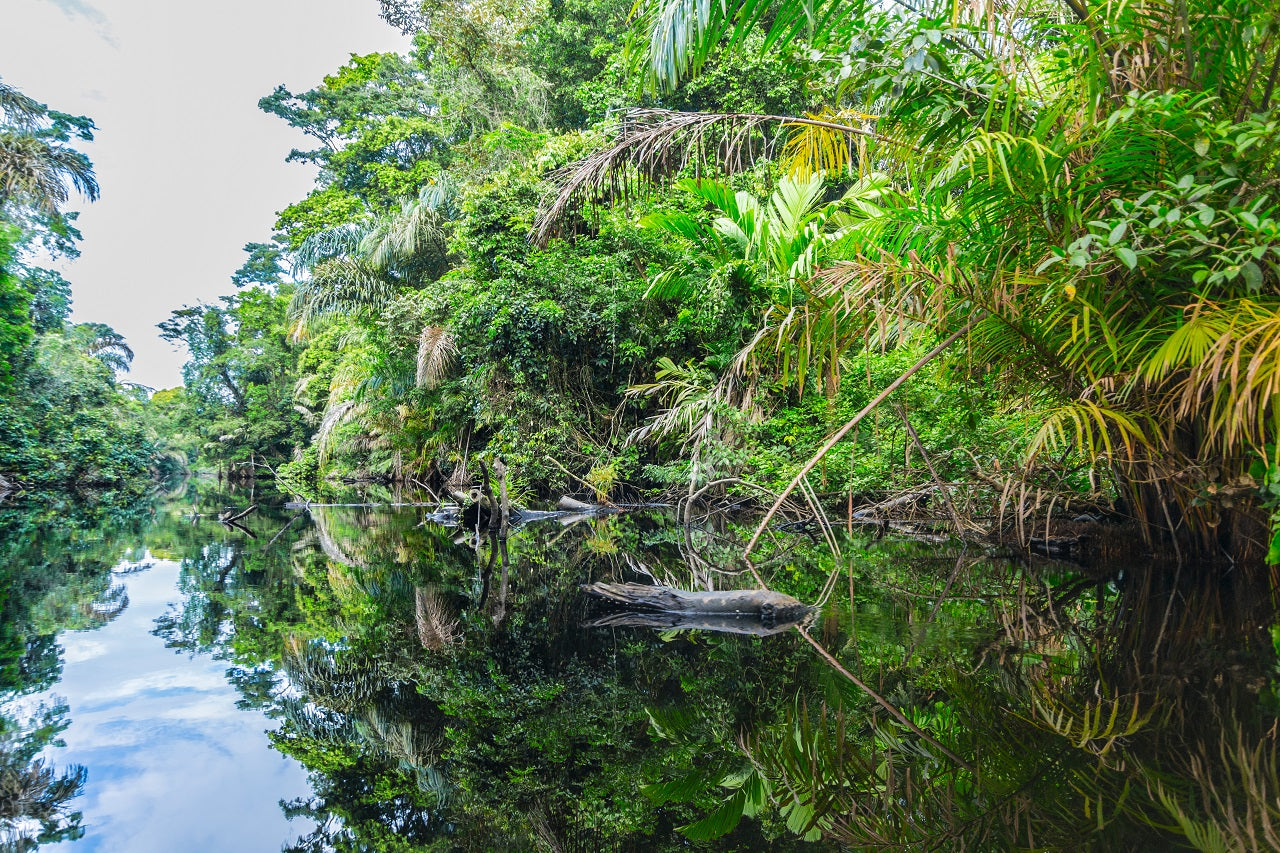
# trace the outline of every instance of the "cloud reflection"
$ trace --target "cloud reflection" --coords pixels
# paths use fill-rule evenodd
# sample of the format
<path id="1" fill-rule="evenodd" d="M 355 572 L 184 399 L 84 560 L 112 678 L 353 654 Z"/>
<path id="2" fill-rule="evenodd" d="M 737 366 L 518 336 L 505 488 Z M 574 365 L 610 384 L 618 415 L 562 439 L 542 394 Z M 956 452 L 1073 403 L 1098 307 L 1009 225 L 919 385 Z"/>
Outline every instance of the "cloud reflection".
<path id="1" fill-rule="evenodd" d="M 64 674 L 55 691 L 70 703 L 72 724 L 63 735 L 67 747 L 48 754 L 56 764 L 81 763 L 90 768 L 86 793 L 75 805 L 83 811 L 86 836 L 80 841 L 48 848 L 83 851 L 271 850 L 296 837 L 303 828 L 289 825 L 278 802 L 310 794 L 303 768 L 270 749 L 264 731 L 274 725 L 260 713 L 236 709 L 237 694 L 224 677 L 225 662 L 175 653 L 149 632 L 155 619 L 176 598 L 177 564 L 159 560 L 154 568 L 127 578 L 132 605 L 120 619 L 88 635 L 67 635 Z"/>

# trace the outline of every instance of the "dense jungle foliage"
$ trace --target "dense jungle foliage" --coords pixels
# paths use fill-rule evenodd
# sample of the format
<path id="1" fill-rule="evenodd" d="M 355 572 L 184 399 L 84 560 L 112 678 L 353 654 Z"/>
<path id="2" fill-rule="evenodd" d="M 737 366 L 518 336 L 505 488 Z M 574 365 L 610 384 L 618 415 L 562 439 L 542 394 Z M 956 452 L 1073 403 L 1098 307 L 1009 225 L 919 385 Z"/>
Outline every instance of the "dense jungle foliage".
<path id="1" fill-rule="evenodd" d="M 306 92 L 279 87 L 259 104 L 313 141 L 288 158 L 318 168 L 316 187 L 249 244 L 228 296 L 175 310 L 159 331 L 188 350 L 183 386 L 144 397 L 116 378 L 130 352 L 110 328 L 67 322 L 68 287 L 35 259 L 76 251 L 68 190 L 97 193 L 88 162 L 71 147 L 93 128 L 0 86 L 0 370 L 0 475 L 19 484 L 137 490 L 145 475 L 183 466 L 219 472 L 216 490 L 157 507 L 144 547 L 181 565 L 182 604 L 154 628 L 173 649 L 221 657 L 244 703 L 275 718 L 272 745 L 309 769 L 314 796 L 284 806 L 317 826 L 292 849 L 716 849 L 1257 849 L 1280 847 L 1274 564 L 1280 564 L 1280 226 L 1276 86 L 1280 78 L 1280 10 L 1268 0 L 991 0 L 974 4 L 864 0 L 381 1 L 382 17 L 414 38 L 409 53 L 356 56 Z M 56 629 L 99 625 L 121 605 L 99 549 L 135 552 L 129 518 L 109 537 L 62 522 L 53 503 L 46 518 L 0 515 L 0 542 L 7 542 L 0 688 L 19 698 L 57 675 Z M 584 583 L 626 579 L 689 590 L 766 586 L 815 605 L 804 621 L 773 637 L 738 638 L 703 629 L 585 631 Z M 570 491 L 597 501 L 665 493 L 684 497 L 671 514 L 575 518 L 492 529 L 420 508 L 269 503 L 231 524 L 269 477 L 286 492 L 315 499 L 342 480 L 373 481 L 374 504 L 398 504 L 411 489 L 466 489 L 503 459 L 516 505 Z M 64 723 L 54 707 L 31 720 L 0 718 L 0 753 L 44 805 L 30 812 L 50 838 L 79 831 L 66 802 L 85 781 L 76 767 L 59 776 L 34 763 Z M 734 512 L 762 496 L 783 514 L 742 525 Z M 1023 558 L 1065 549 L 1080 562 L 1063 566 Z M 908 514 L 917 545 L 883 536 Z M 78 555 L 55 562 L 33 539 Z"/>
<path id="2" fill-rule="evenodd" d="M 182 470 L 187 460 L 178 452 L 167 452 L 147 402 L 147 392 L 119 380 L 133 359 L 133 352 L 118 333 L 102 323 L 70 323 L 71 289 L 59 272 L 42 265 L 77 256 L 76 212 L 64 210 L 72 188 L 91 201 L 99 192 L 89 159 L 73 147 L 76 141 L 92 141 L 93 121 L 48 108 L 0 81 L 0 496 L 19 490 L 47 491 L 87 488 L 124 500 L 140 495 L 155 474 Z"/>
<path id="3" fill-rule="evenodd" d="M 263 461 L 303 495 L 332 478 L 467 482 L 477 459 L 505 458 L 523 491 L 545 493 L 588 485 L 603 497 L 627 487 L 691 489 L 728 476 L 784 484 L 841 424 L 843 441 L 824 448 L 814 492 L 861 501 L 913 485 L 950 482 L 964 494 L 962 515 L 1028 536 L 1023 523 L 1052 507 L 1134 521 L 1151 541 L 1185 552 L 1263 561 L 1275 496 L 1277 251 L 1276 10 L 1265 2 L 1103 4 L 1064 2 L 892 5 L 849 0 L 722 4 L 569 0 L 547 4 L 386 2 L 383 17 L 415 37 L 410 54 L 356 56 L 308 92 L 278 88 L 259 104 L 315 141 L 289 158 L 319 167 L 315 190 L 280 213 L 271 242 L 250 244 L 232 296 L 175 312 L 162 333 L 189 348 L 185 388 L 156 395 L 156 406 L 195 465 L 243 474 Z M 919 372 L 868 419 L 850 416 L 913 366 Z"/>

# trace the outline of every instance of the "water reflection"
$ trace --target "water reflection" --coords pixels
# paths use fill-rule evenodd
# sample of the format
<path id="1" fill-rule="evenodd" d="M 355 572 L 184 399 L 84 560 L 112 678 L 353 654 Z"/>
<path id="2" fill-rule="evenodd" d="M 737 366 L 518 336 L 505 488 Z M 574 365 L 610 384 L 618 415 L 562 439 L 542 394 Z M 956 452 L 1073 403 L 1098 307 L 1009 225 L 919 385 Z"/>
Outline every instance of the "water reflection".
<path id="1" fill-rule="evenodd" d="M 76 725 L 105 734 L 109 718 L 165 719 L 201 748 L 231 756 L 262 782 L 243 809 L 250 824 L 281 829 L 297 818 L 307 828 L 259 833 L 294 850 L 385 849 L 993 849 L 1280 848 L 1276 752 L 1275 615 L 1269 577 L 1205 567 L 1128 567 L 1126 573 L 1045 563 L 1032 566 L 956 547 L 840 536 L 838 558 L 822 539 L 779 534 L 754 567 L 737 562 L 743 537 L 724 519 L 691 531 L 662 514 L 531 522 L 507 540 L 440 524 L 430 507 L 284 506 L 262 495 L 193 491 L 102 533 L 64 532 L 27 551 L 12 543 L 2 668 L 12 695 L 55 689 L 71 697 L 67 751 L 48 748 L 66 722 L 66 706 L 49 705 L 46 722 L 13 723 L 12 731 L 42 732 L 19 757 L 87 755 L 88 795 L 58 804 L 55 831 L 77 832 L 71 804 L 83 808 L 92 831 L 145 802 L 135 778 L 98 771 L 112 761 L 75 745 Z M 580 586 L 637 583 L 700 591 L 755 588 L 756 573 L 773 590 L 819 607 L 795 624 L 693 614 L 599 614 Z M 112 655 L 154 656 L 155 672 L 182 665 L 185 676 L 132 683 L 130 706 L 90 699 L 84 673 Z M 269 779 L 282 754 L 307 770 L 306 784 Z M 217 523 L 219 513 L 260 503 L 234 530 Z M 276 753 L 240 747 L 267 729 Z M 124 560 L 153 565 L 135 575 L 110 572 Z M 117 749 L 138 750 L 138 737 L 121 728 Z M 206 804 L 212 791 L 183 795 Z"/>

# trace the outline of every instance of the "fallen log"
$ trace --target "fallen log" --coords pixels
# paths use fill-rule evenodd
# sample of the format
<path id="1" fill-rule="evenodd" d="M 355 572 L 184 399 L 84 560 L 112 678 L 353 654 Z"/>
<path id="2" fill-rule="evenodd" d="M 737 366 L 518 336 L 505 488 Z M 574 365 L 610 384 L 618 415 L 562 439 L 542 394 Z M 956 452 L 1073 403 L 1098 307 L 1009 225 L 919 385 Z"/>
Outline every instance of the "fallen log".
<path id="1" fill-rule="evenodd" d="M 867 519 L 875 519 L 898 518 L 900 510 L 915 510 L 930 497 L 931 489 L 910 492 L 855 510 L 852 514 L 852 518 L 856 520 Z"/>
<path id="2" fill-rule="evenodd" d="M 750 614 L 718 615 L 712 614 L 653 612 L 640 612 L 631 611 L 612 614 L 586 623 L 586 627 L 639 627 L 659 630 L 692 629 L 757 636 L 767 636 L 785 632 L 802 623 L 803 619 L 766 624 L 758 615 Z"/>
<path id="3" fill-rule="evenodd" d="M 581 587 L 587 593 L 624 608 L 672 614 L 707 616 L 747 616 L 757 619 L 765 628 L 771 628 L 780 623 L 795 623 L 801 621 L 811 612 L 811 608 L 791 596 L 768 590 L 739 590 L 704 592 L 691 592 L 668 587 L 629 583 L 619 584 L 595 583 Z"/>
<path id="4" fill-rule="evenodd" d="M 512 508 L 510 519 L 512 524 L 517 526 L 536 522 L 563 518 L 567 514 L 563 511 L 544 511 L 526 510 L 518 508 Z"/>
<path id="5" fill-rule="evenodd" d="M 479 487 L 472 487 L 465 491 L 458 489 L 451 489 L 450 494 L 462 504 L 475 504 L 487 511 L 492 511 L 493 505 L 484 493 Z"/>
<path id="6" fill-rule="evenodd" d="M 257 505 L 255 504 L 242 511 L 233 515 L 229 514 L 225 514 L 218 519 L 223 524 L 229 525 L 249 515 L 257 509 Z"/>
<path id="7" fill-rule="evenodd" d="M 583 502 L 563 495 L 556 504 L 559 509 L 569 512 L 594 515 L 607 514 L 614 514 L 620 512 L 617 507 Z"/>
<path id="8" fill-rule="evenodd" d="M 232 520 L 227 521 L 221 522 L 230 529 L 235 529 L 247 535 L 251 539 L 257 540 L 257 536 L 247 528 Z"/>

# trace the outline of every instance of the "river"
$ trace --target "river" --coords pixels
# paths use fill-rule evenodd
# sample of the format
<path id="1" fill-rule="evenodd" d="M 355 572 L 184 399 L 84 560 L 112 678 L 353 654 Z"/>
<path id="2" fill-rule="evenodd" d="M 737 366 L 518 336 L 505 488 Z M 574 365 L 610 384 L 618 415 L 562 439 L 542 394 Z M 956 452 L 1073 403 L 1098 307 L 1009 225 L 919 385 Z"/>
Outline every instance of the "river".
<path id="1" fill-rule="evenodd" d="M 715 512 L 687 532 L 670 511 L 542 520 L 519 528 L 504 542 L 434 519 L 428 506 L 285 506 L 281 497 L 195 482 L 141 506 L 48 500 L 0 507 L 0 545 L 4 550 L 0 826 L 8 849 L 109 850 L 402 850 L 1113 849 L 1259 849 L 1278 846 L 1275 617 L 1268 597 L 1209 570 L 1026 563 L 1002 549 L 812 525 L 774 529 L 752 565 L 740 558 L 750 527 Z M 798 625 L 735 626 L 659 620 L 644 628 L 582 593 L 589 582 L 658 584 L 693 590 L 754 588 L 762 581 L 815 607 Z M 217 517 L 258 506 L 234 527 Z M 403 502 L 406 497 L 375 492 L 361 500 Z"/>

